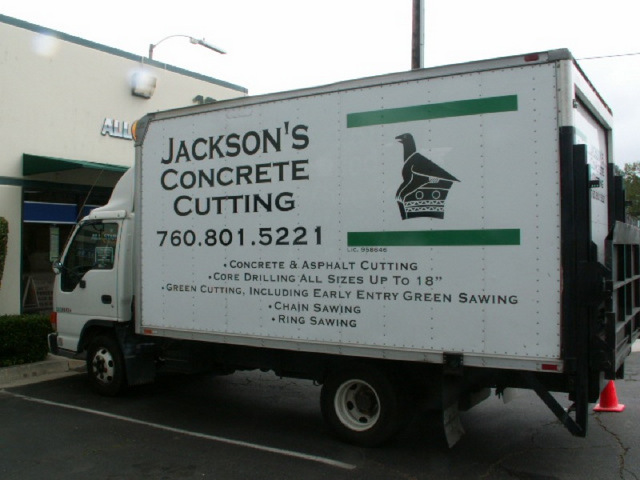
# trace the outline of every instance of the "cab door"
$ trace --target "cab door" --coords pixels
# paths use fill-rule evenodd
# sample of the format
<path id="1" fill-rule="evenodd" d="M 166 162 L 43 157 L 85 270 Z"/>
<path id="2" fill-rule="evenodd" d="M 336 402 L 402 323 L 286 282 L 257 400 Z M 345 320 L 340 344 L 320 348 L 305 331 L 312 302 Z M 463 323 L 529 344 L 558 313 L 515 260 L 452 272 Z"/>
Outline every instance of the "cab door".
<path id="1" fill-rule="evenodd" d="M 57 265 L 58 274 L 54 286 L 54 306 L 57 313 L 58 345 L 61 349 L 75 351 L 83 328 L 88 321 L 118 321 L 120 314 L 118 306 L 118 268 L 116 268 L 120 245 L 120 234 L 122 227 L 122 220 L 92 220 L 82 223 L 76 230 L 73 237 L 66 250 L 61 263 Z"/>

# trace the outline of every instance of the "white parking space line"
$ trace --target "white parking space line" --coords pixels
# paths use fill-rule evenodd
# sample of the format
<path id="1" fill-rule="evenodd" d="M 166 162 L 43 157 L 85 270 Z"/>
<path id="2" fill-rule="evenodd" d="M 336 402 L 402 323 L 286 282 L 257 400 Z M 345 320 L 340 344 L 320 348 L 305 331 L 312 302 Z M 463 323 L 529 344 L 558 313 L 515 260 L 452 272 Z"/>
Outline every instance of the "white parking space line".
<path id="1" fill-rule="evenodd" d="M 348 470 L 352 470 L 357 467 L 354 465 L 323 457 L 294 451 L 271 447 L 259 444 L 231 439 L 172 427 L 160 424 L 138 420 L 137 419 L 86 408 L 55 402 L 22 395 L 4 390 L 0 390 L 3 393 L 28 401 L 77 411 L 81 412 L 105 417 L 171 432 L 232 445 L 300 459 L 323 464 L 334 467 Z"/>

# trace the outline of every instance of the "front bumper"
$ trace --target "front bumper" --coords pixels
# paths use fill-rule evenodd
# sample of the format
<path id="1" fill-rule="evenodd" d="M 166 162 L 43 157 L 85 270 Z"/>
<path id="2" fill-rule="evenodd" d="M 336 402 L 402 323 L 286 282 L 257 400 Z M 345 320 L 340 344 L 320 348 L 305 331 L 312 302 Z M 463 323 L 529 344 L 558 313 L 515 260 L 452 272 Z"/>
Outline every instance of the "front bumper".
<path id="1" fill-rule="evenodd" d="M 48 334 L 48 344 L 49 352 L 53 355 L 60 356 L 73 359 L 78 359 L 80 355 L 76 352 L 60 348 L 58 344 L 58 332 Z"/>

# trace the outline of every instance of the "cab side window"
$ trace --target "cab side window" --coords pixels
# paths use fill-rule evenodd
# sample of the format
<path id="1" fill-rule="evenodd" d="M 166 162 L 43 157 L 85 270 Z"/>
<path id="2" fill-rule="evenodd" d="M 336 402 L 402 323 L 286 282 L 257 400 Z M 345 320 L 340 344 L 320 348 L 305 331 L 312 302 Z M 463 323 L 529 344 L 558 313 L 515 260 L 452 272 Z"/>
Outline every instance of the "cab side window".
<path id="1" fill-rule="evenodd" d="M 65 257 L 61 271 L 61 286 L 63 291 L 70 292 L 76 287 L 87 271 L 94 270 L 109 270 L 113 268 L 118 234 L 118 225 L 114 223 L 104 223 L 99 221 L 84 224 L 77 231 Z"/>

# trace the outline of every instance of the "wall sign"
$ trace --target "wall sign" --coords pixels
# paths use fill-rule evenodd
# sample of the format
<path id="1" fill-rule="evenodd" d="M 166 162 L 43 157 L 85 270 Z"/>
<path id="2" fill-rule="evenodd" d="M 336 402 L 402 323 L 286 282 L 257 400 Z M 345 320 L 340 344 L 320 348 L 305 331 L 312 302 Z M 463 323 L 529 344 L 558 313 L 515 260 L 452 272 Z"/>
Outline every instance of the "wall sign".
<path id="1" fill-rule="evenodd" d="M 112 137 L 125 139 L 128 140 L 132 140 L 131 124 L 128 122 L 116 120 L 109 118 L 105 118 L 102 128 L 101 133 L 104 136 L 108 135 Z"/>

